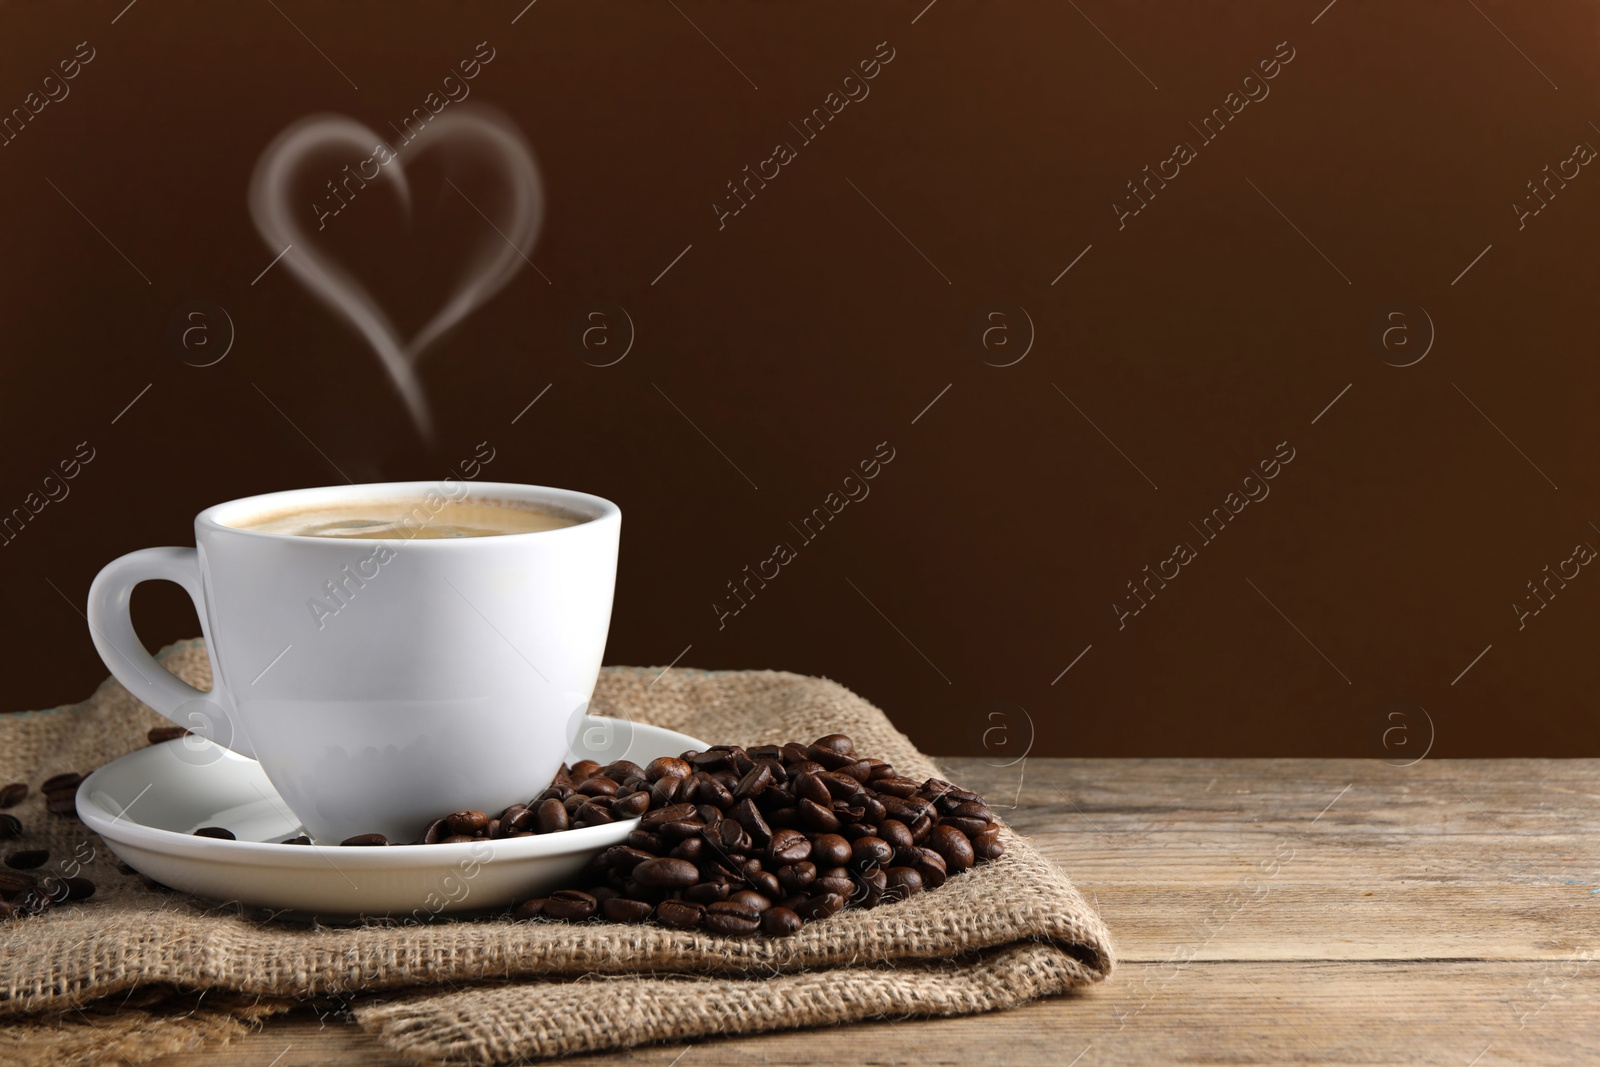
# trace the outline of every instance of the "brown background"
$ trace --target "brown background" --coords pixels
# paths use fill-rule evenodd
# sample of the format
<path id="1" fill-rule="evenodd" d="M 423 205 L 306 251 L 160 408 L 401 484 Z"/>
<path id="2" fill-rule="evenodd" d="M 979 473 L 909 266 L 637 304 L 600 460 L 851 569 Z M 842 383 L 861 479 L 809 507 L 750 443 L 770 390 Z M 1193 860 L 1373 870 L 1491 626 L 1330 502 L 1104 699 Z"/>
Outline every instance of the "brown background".
<path id="1" fill-rule="evenodd" d="M 1002 3 L 601 3 L 209 5 L 112 1 L 0 9 L 0 110 L 14 107 L 84 39 L 98 56 L 0 155 L 0 248 L 4 248 L 1 511 L 19 504 L 81 440 L 97 451 L 70 488 L 0 551 L 9 708 L 80 699 L 103 675 L 78 609 L 100 564 L 147 544 L 191 544 L 190 516 L 219 499 L 313 483 L 440 476 L 487 439 L 497 452 L 484 477 L 584 488 L 620 502 L 627 529 L 608 662 L 719 667 L 773 667 L 833 676 L 879 704 L 926 750 L 1043 755 L 1420 755 L 1431 735 L 1433 755 L 1600 755 L 1594 704 L 1600 577 L 1583 572 L 1520 631 L 1511 603 L 1596 530 L 1594 235 L 1600 178 L 1587 167 L 1520 231 L 1511 204 L 1581 141 L 1600 146 L 1595 5 L 1575 3 Z M 283 269 L 252 225 L 244 195 L 259 152 L 288 123 L 314 112 L 343 113 L 386 131 L 485 39 L 496 51 L 471 96 L 509 112 L 538 153 L 548 200 L 546 224 L 522 274 L 427 355 L 421 370 L 441 433 L 424 447 L 369 348 Z M 408 333 L 428 317 L 465 256 L 491 233 L 419 157 L 412 222 L 375 186 L 328 226 L 325 247 L 368 281 Z M 884 40 L 896 53 L 870 87 L 721 232 L 709 205 Z M 741 613 L 719 630 L 712 602 L 884 440 L 897 458 Z M 1149 607 L 1120 630 L 1111 605 L 1284 440 L 1296 459 Z M 1148 207 L 1119 230 L 1111 204 L 1282 43 L 1296 58 Z M 237 343 L 215 367 L 168 340 L 174 312 L 198 299 L 227 309 Z M 142 635 L 152 647 L 198 630 L 177 589 L 147 585 L 135 599 Z M 576 342 L 587 312 L 621 306 L 637 327 L 633 351 L 611 368 Z M 1373 323 L 1400 307 L 1421 351 L 1423 307 L 1437 340 L 1420 364 L 1388 366 Z M 341 160 L 306 168 L 304 223 L 315 187 Z"/>

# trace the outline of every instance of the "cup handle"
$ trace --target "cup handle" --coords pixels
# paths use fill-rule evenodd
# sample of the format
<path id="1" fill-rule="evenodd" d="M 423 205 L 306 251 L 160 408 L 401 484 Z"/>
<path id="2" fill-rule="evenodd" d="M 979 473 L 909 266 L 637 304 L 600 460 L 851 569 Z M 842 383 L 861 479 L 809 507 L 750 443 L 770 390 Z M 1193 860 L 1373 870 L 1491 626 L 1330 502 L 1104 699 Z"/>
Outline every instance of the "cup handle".
<path id="1" fill-rule="evenodd" d="M 172 675 L 146 651 L 135 631 L 130 612 L 132 590 L 146 580 L 168 580 L 181 586 L 190 594 L 209 642 L 210 637 L 197 553 L 195 548 L 161 547 L 130 552 L 106 565 L 95 578 L 88 594 L 87 619 L 95 646 L 110 673 L 132 694 L 172 722 L 241 755 L 255 758 L 247 738 L 236 728 L 226 705 L 231 703 L 222 690 L 215 657 L 208 648 L 213 670 L 213 690 L 206 693 Z"/>

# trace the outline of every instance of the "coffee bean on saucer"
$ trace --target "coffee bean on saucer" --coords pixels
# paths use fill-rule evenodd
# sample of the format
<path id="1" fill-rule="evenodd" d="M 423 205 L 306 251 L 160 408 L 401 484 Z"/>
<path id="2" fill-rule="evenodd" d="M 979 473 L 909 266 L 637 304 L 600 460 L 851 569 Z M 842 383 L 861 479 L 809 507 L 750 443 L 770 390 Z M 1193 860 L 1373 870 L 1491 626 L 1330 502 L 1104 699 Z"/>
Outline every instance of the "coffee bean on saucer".
<path id="1" fill-rule="evenodd" d="M 602 766 L 595 761 L 586 759 L 573 764 L 568 772 L 573 783 L 578 783 L 598 773 Z"/>
<path id="2" fill-rule="evenodd" d="M 208 826 L 193 830 L 193 836 L 198 836 L 226 840 L 236 840 L 234 833 L 222 827 L 214 826 Z"/>
<path id="3" fill-rule="evenodd" d="M 455 812 L 445 819 L 445 826 L 450 834 L 474 834 L 487 827 L 489 818 L 486 812 L 472 810 Z"/>
<path id="4" fill-rule="evenodd" d="M 552 798 L 539 803 L 536 810 L 536 831 L 541 834 L 564 831 L 570 828 L 570 818 L 562 801 Z"/>
<path id="5" fill-rule="evenodd" d="M 40 787 L 40 791 L 45 794 L 73 791 L 81 784 L 83 777 L 79 772 L 65 772 L 53 776 L 45 781 Z"/>
<path id="6" fill-rule="evenodd" d="M 23 825 L 17 817 L 8 813 L 0 813 L 0 840 L 6 840 L 20 836 L 23 832 Z"/>
<path id="7" fill-rule="evenodd" d="M 189 735 L 192 731 L 180 726 L 174 725 L 170 726 L 158 726 L 148 731 L 147 736 L 149 744 L 153 745 L 177 739 Z"/>
<path id="8" fill-rule="evenodd" d="M 13 782 L 0 789 L 0 808 L 6 808 L 13 807 L 27 797 L 29 790 L 26 782 Z"/>
<path id="9" fill-rule="evenodd" d="M 585 891 L 573 889 L 564 889 L 551 894 L 546 900 L 542 914 L 556 918 L 571 921 L 579 921 L 594 916 L 599 903 L 594 896 Z"/>
<path id="10" fill-rule="evenodd" d="M 281 843 L 287 845 L 309 845 L 312 843 L 310 838 L 305 835 L 299 835 L 285 840 Z"/>
<path id="11" fill-rule="evenodd" d="M 385 835 L 378 833 L 368 833 L 349 837 L 340 842 L 341 846 L 387 846 L 389 842 Z"/>
<path id="12" fill-rule="evenodd" d="M 6 866 L 20 870 L 37 869 L 49 860 L 49 851 L 42 849 L 32 849 L 13 852 L 6 855 L 4 861 Z"/>

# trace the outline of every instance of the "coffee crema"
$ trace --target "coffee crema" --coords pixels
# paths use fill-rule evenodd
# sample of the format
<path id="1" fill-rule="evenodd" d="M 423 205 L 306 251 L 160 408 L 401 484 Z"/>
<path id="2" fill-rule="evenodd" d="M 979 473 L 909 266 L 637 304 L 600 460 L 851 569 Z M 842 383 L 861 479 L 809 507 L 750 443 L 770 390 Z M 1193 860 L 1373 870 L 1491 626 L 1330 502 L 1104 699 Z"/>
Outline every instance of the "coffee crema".
<path id="1" fill-rule="evenodd" d="M 287 535 L 343 539 L 437 539 L 483 537 L 539 532 L 573 526 L 587 520 L 583 517 L 537 504 L 510 501 L 482 500 L 445 501 L 437 506 L 420 499 L 379 501 L 351 501 L 290 509 L 259 515 L 229 525 L 244 530 Z"/>

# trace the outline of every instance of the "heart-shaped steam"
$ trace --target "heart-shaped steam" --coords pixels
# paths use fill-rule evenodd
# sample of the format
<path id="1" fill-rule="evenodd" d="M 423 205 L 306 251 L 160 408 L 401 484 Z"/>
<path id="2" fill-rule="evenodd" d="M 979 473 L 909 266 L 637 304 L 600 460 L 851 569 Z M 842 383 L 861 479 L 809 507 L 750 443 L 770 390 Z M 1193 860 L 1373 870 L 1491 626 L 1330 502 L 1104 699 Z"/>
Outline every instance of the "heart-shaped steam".
<path id="1" fill-rule="evenodd" d="M 393 181 L 404 211 L 410 211 L 410 190 L 401 163 L 408 141 L 397 151 L 364 124 L 344 116 L 315 114 L 290 125 L 263 151 L 252 177 L 248 200 L 253 220 L 269 248 L 276 253 L 293 245 L 283 264 L 322 302 L 349 321 L 376 351 L 406 404 L 419 433 L 431 440 L 433 423 L 415 366 L 428 347 L 502 288 L 524 264 L 542 223 L 544 198 L 540 176 L 530 148 L 510 120 L 497 111 L 476 105 L 457 105 L 433 118 L 418 136 L 427 138 L 415 149 L 416 155 L 436 148 L 454 159 L 480 153 L 501 170 L 511 197 L 507 217 L 491 224 L 498 232 L 467 265 L 461 280 L 434 316 L 407 344 L 372 293 L 356 278 L 314 245 L 289 202 L 293 174 L 308 156 L 341 149 L 355 150 L 358 160 L 385 158 L 372 181 Z"/>

